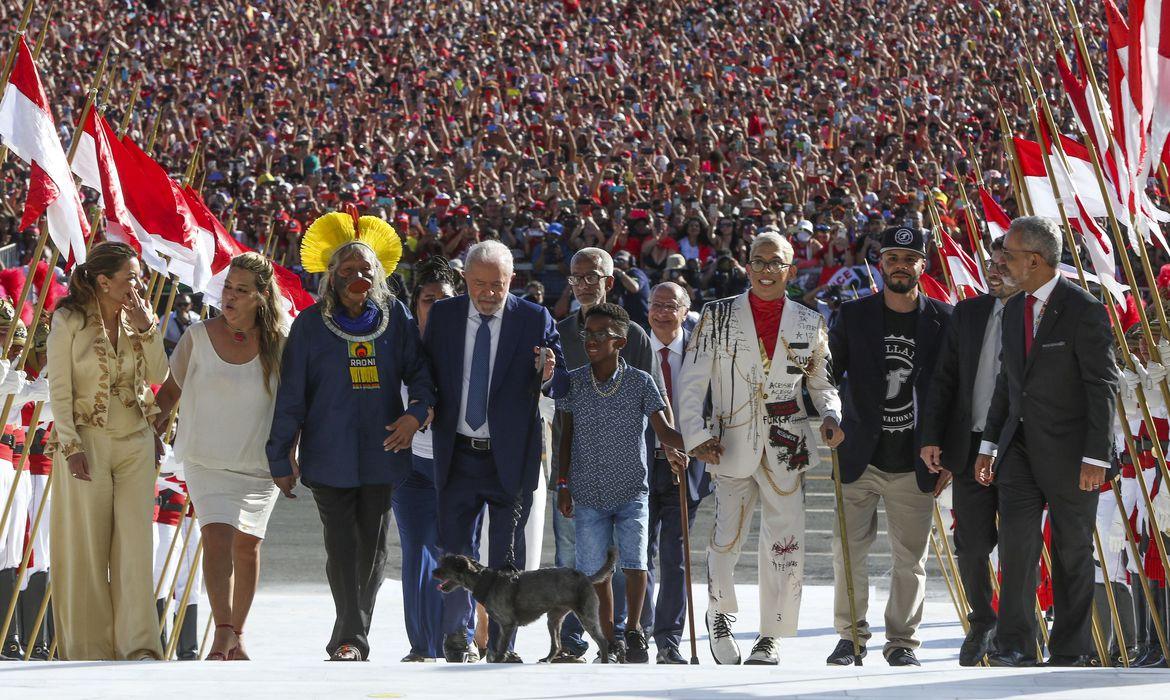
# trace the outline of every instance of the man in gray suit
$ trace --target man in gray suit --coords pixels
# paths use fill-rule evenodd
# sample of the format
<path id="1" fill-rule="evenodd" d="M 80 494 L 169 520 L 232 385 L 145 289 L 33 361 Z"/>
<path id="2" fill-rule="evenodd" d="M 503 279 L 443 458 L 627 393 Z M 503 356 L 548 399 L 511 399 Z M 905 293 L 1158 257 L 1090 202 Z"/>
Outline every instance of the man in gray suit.
<path id="1" fill-rule="evenodd" d="M 1002 578 L 996 652 L 988 658 L 995 666 L 1028 666 L 1037 662 L 1031 650 L 1037 632 L 1033 604 L 1037 567 L 1042 544 L 1041 520 L 1046 504 L 1052 524 L 1051 552 L 1055 617 L 1050 636 L 1048 666 L 1088 666 L 1092 643 L 1090 626 L 1094 584 L 1093 535 L 1099 492 L 1109 466 L 1115 396 L 1119 380 L 1107 313 L 1101 302 L 1057 273 L 1062 247 L 1061 232 L 1051 220 L 1039 216 L 1014 219 L 1004 240 L 1003 255 L 1007 279 L 1023 291 L 1008 302 L 1003 312 L 1001 367 L 974 469 L 980 483 L 998 485 L 1001 531 L 1012 535 L 999 541 Z"/>

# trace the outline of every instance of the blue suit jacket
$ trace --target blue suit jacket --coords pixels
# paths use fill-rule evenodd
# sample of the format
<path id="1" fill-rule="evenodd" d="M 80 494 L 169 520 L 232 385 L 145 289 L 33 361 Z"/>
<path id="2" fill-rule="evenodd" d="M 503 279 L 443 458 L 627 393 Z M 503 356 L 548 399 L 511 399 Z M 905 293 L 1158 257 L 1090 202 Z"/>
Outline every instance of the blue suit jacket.
<path id="1" fill-rule="evenodd" d="M 491 372 L 488 400 L 488 425 L 492 440 L 492 453 L 502 486 L 510 493 L 518 494 L 536 489 L 540 466 L 542 433 L 538 408 L 540 385 L 534 363 L 533 348 L 539 346 L 551 348 L 556 358 L 556 371 L 545 389 L 551 398 L 561 398 L 568 390 L 568 378 L 558 333 L 553 320 L 545 308 L 509 294 L 505 305 L 494 365 Z M 424 344 L 432 361 L 432 374 L 438 390 L 438 403 L 432 427 L 436 487 L 442 491 L 449 475 L 463 394 L 466 389 L 463 382 L 463 364 L 470 299 L 466 294 L 437 302 L 431 309 L 426 326 Z"/>
<path id="2" fill-rule="evenodd" d="M 422 422 L 435 402 L 434 386 L 415 323 L 402 303 L 395 300 L 390 307 L 391 321 L 385 332 L 374 343 L 379 378 L 380 389 L 353 389 L 350 376 L 348 342 L 333 334 L 322 322 L 319 304 L 308 308 L 295 318 L 283 353 L 281 375 L 266 452 L 273 477 L 291 475 L 292 469 L 288 455 L 299 430 L 301 436 L 299 457 L 302 479 L 310 484 L 347 488 L 366 484 L 394 484 L 408 477 L 413 466 L 410 451 L 386 452 L 381 444 L 387 436 L 386 427 L 405 413 L 399 387 L 406 383 L 411 401 L 418 401 L 405 410 Z"/>
<path id="3" fill-rule="evenodd" d="M 870 463 L 880 437 L 882 408 L 886 391 L 884 297 L 880 293 L 843 304 L 829 334 L 833 380 L 840 388 L 843 407 L 842 428 L 846 436 L 838 451 L 842 483 L 851 483 L 859 479 Z M 947 331 L 953 307 L 920 293 L 918 303 L 919 314 L 917 322 L 912 380 L 915 388 L 918 411 L 923 411 L 930 393 L 931 380 L 939 350 Z M 924 492 L 933 490 L 938 477 L 930 473 L 918 455 L 923 435 L 923 416 L 918 414 L 915 424 L 914 458 L 918 487 Z"/>

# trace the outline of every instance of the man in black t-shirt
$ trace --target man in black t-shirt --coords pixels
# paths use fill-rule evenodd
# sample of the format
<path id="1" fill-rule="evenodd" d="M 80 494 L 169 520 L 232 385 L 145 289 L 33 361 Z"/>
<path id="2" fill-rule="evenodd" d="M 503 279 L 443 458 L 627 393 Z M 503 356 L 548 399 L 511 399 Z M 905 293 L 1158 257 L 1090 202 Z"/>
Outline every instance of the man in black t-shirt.
<path id="1" fill-rule="evenodd" d="M 887 640 L 883 654 L 891 666 L 918 665 L 914 650 L 921 644 L 916 631 L 922 619 L 925 589 L 925 565 L 934 498 L 950 479 L 949 474 L 934 476 L 919 459 L 921 417 L 919 410 L 926 397 L 938 349 L 950 320 L 951 306 L 926 297 L 917 286 L 925 266 L 925 230 L 897 226 L 882 233 L 881 272 L 885 284 L 882 293 L 843 304 L 829 335 L 834 379 L 840 387 L 843 405 L 842 429 L 847 436 L 839 448 L 843 505 L 851 560 L 857 619 L 851 620 L 839 535 L 834 541 L 835 626 L 841 640 L 827 662 L 847 666 L 855 661 L 851 630 L 856 626 L 862 656 L 871 633 L 867 620 L 868 594 L 867 555 L 876 536 L 878 502 L 885 502 L 892 556 L 890 591 L 884 617 Z"/>

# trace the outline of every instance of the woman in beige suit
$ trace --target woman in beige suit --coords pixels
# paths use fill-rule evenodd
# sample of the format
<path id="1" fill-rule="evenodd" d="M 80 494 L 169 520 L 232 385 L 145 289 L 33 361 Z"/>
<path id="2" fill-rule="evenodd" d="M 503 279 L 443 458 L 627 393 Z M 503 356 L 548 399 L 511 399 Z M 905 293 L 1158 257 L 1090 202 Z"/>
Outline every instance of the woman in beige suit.
<path id="1" fill-rule="evenodd" d="M 55 488 L 50 544 L 55 620 L 62 660 L 143 659 L 161 658 L 159 622 L 154 603 L 152 521 L 155 477 L 155 439 L 150 418 L 158 411 L 150 385 L 163 383 L 167 374 L 167 361 L 153 312 L 144 298 L 140 264 L 135 250 L 123 243 L 103 243 L 94 247 L 85 263 L 76 266 L 69 281 L 69 295 L 60 302 L 52 320 L 48 349 L 51 402 L 56 423 L 52 440 Z"/>

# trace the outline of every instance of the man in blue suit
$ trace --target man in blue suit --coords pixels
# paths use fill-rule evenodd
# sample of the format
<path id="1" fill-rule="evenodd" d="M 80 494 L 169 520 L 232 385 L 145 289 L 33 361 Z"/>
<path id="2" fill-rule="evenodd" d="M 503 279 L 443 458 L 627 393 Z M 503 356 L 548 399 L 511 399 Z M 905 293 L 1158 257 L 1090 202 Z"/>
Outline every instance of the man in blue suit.
<path id="1" fill-rule="evenodd" d="M 645 629 L 652 629 L 657 649 L 656 661 L 660 664 L 687 664 L 679 651 L 686 611 L 686 582 L 679 479 L 670 466 L 660 445 L 655 444 L 653 464 L 649 474 L 650 502 L 650 543 L 649 547 L 650 581 L 642 622 Z M 690 308 L 690 298 L 684 289 L 672 282 L 663 282 L 652 289 L 649 307 L 650 345 L 665 382 L 670 406 L 677 405 L 677 380 L 681 371 L 691 333 L 682 327 Z M 702 498 L 712 492 L 713 487 L 703 462 L 691 457 L 686 472 L 688 529 L 693 526 L 696 512 Z M 654 558 L 660 556 L 661 575 L 658 584 L 657 602 L 651 605 L 654 585 Z"/>
<path id="2" fill-rule="evenodd" d="M 465 267 L 466 294 L 437 302 L 431 310 L 423 341 L 431 359 L 439 398 L 433 423 L 435 480 L 438 493 L 439 546 L 447 553 L 471 555 L 483 508 L 486 504 L 490 518 L 488 565 L 494 568 L 523 565 L 525 557 L 524 531 L 540 467 L 542 432 L 537 404 L 541 391 L 556 399 L 567 391 L 568 379 L 554 322 L 546 309 L 508 294 L 513 275 L 512 254 L 501 242 L 486 240 L 468 250 Z M 469 645 L 468 628 L 473 609 L 469 593 L 461 590 L 448 594 L 444 607 L 444 652 L 448 661 L 474 661 L 479 658 Z M 491 662 L 520 662 L 519 656 L 510 651 L 488 656 Z M 498 626 L 492 623 L 490 649 L 509 649 L 513 639 L 497 646 Z"/>

